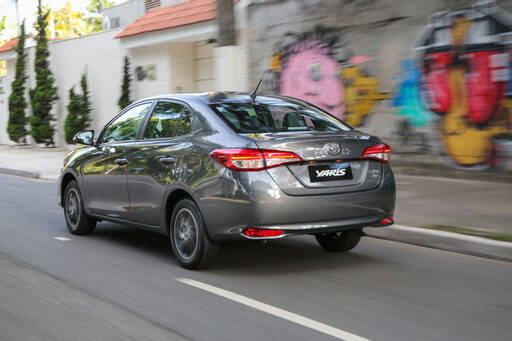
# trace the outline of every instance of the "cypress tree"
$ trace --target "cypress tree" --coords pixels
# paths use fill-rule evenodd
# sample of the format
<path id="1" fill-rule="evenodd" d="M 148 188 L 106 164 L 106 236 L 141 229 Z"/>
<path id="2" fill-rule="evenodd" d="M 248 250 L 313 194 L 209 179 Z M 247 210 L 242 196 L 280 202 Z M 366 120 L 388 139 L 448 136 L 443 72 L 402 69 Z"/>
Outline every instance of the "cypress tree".
<path id="1" fill-rule="evenodd" d="M 80 84 L 81 84 L 82 95 L 81 96 L 81 110 L 82 108 L 81 115 L 81 130 L 85 129 L 89 126 L 91 118 L 90 117 L 91 109 L 91 105 L 89 91 L 88 89 L 87 76 L 85 72 L 82 76 Z"/>
<path id="2" fill-rule="evenodd" d="M 64 127 L 65 135 L 65 139 L 67 143 L 71 143 L 74 136 L 79 132 L 84 130 L 89 126 L 90 122 L 91 103 L 90 102 L 86 74 L 84 73 L 81 78 L 80 85 L 81 85 L 82 95 L 75 93 L 74 86 L 69 90 L 69 102 L 67 106 L 68 114 L 65 121 Z"/>
<path id="3" fill-rule="evenodd" d="M 123 72 L 123 78 L 121 91 L 121 95 L 118 102 L 119 106 L 121 110 L 123 109 L 132 103 L 131 99 L 130 98 L 130 85 L 131 81 L 130 68 L 130 64 L 129 60 L 127 56 L 124 57 Z"/>
<path id="4" fill-rule="evenodd" d="M 30 90 L 30 101 L 32 109 L 32 115 L 29 119 L 31 126 L 30 133 L 37 143 L 44 143 L 47 145 L 54 145 L 53 136 L 54 132 L 54 128 L 51 123 L 54 119 L 50 112 L 54 103 L 58 98 L 57 90 L 54 84 L 54 79 L 50 67 L 48 59 L 49 58 L 48 43 L 46 35 L 46 28 L 48 24 L 46 20 L 50 12 L 43 14 L 41 6 L 41 0 L 38 1 L 38 14 L 35 26 L 37 33 L 36 41 L 37 41 L 35 56 L 36 87 Z"/>
<path id="5" fill-rule="evenodd" d="M 65 121 L 64 127 L 65 135 L 65 139 L 67 143 L 71 143 L 74 136 L 83 129 L 81 117 L 82 105 L 82 96 L 76 94 L 73 86 L 69 91 L 69 102 L 67 106 L 68 114 Z"/>
<path id="6" fill-rule="evenodd" d="M 25 97 L 25 82 L 27 78 L 25 70 L 26 66 L 26 61 L 27 55 L 25 51 L 25 22 L 23 21 L 20 27 L 20 34 L 18 38 L 18 43 L 16 50 L 17 55 L 15 77 L 12 83 L 12 92 L 8 99 L 9 117 L 7 131 L 10 139 L 17 143 L 26 143 L 26 134 L 27 136 L 26 125 L 27 120 L 26 118 L 25 111 L 27 104 Z"/>

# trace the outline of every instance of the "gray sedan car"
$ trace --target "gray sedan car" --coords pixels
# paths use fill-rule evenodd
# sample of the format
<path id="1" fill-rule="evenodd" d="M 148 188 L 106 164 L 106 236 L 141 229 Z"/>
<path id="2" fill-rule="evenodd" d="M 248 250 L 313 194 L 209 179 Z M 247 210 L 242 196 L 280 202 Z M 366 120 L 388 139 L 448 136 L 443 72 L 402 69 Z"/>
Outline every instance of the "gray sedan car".
<path id="1" fill-rule="evenodd" d="M 292 98 L 280 96 L 255 96 L 239 93 L 216 92 L 200 94 L 163 95 L 142 100 L 132 104 L 112 119 L 95 138 L 93 130 L 78 133 L 74 140 L 81 144 L 65 158 L 59 184 L 59 203 L 63 206 L 67 227 L 72 234 L 88 234 L 94 231 L 97 222 L 103 220 L 130 225 L 162 233 L 169 237 L 176 258 L 182 266 L 192 269 L 208 266 L 213 260 L 221 242 L 241 239 L 266 240 L 301 234 L 314 235 L 320 245 L 328 251 L 343 252 L 355 247 L 363 234 L 361 228 L 369 226 L 387 226 L 392 224 L 395 202 L 395 182 L 389 163 L 391 148 L 376 137 L 356 130 L 312 104 Z"/>

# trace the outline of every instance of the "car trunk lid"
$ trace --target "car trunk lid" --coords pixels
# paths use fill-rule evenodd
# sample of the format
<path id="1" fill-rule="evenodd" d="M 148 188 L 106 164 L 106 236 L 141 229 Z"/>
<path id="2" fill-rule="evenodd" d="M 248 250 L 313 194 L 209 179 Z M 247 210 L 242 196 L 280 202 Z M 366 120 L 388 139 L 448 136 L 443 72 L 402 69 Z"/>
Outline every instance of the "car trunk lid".
<path id="1" fill-rule="evenodd" d="M 361 159 L 362 152 L 368 147 L 376 145 L 380 142 L 378 138 L 355 130 L 340 132 L 288 132 L 248 134 L 243 135 L 254 140 L 260 149 L 279 150 L 293 152 L 302 158 L 304 162 L 296 164 L 285 165 L 267 169 L 268 172 L 283 191 L 290 195 L 312 195 L 369 190 L 377 187 L 380 182 L 382 171 L 382 163 L 375 160 Z"/>

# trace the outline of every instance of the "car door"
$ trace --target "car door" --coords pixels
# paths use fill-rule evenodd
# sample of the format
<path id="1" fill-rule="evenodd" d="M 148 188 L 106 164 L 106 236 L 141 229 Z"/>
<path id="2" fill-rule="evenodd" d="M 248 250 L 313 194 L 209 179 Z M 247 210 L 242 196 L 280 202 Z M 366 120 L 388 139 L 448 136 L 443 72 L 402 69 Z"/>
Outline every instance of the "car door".
<path id="1" fill-rule="evenodd" d="M 131 151 L 131 146 L 135 143 L 145 117 L 154 101 L 148 101 L 139 103 L 125 110 L 108 124 L 100 135 L 96 144 L 97 149 L 89 162 L 85 163 L 82 169 L 86 204 L 88 209 L 91 213 L 126 220 L 129 209 L 129 196 L 126 178 L 127 152 Z"/>
<path id="2" fill-rule="evenodd" d="M 181 155 L 191 146 L 188 137 L 191 131 L 194 118 L 192 111 L 186 104 L 180 102 L 168 100 L 158 100 L 151 114 L 146 121 L 140 141 L 137 145 L 131 146 L 131 151 L 128 155 L 127 176 L 128 187 L 130 195 L 130 207 L 129 220 L 157 227 L 160 223 L 163 202 L 168 185 L 177 180 L 176 164 Z"/>

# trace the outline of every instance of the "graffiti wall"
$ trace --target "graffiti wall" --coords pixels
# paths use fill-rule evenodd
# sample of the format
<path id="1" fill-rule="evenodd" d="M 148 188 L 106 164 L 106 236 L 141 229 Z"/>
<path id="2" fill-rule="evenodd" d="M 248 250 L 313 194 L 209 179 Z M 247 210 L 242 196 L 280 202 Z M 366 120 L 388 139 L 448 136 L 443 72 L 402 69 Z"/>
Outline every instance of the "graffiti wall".
<path id="1" fill-rule="evenodd" d="M 463 167 L 494 166 L 500 162 L 497 152 L 504 141 L 512 139 L 512 125 L 511 66 L 510 49 L 512 42 L 512 22 L 507 13 L 493 5 L 478 5 L 468 10 L 437 13 L 431 16 L 431 22 L 421 34 L 415 47 L 415 58 L 402 63 L 403 75 L 399 88 L 394 97 L 393 105 L 397 107 L 397 114 L 405 116 L 409 127 L 421 127 L 429 123 L 432 118 L 431 112 L 439 117 L 438 133 L 441 147 L 454 163 Z"/>
<path id="2" fill-rule="evenodd" d="M 432 162 L 444 162 L 452 166 L 479 169 L 502 165 L 508 159 L 508 169 L 512 168 L 512 1 L 451 2 L 443 0 L 430 0 L 414 6 L 402 6 L 411 3 L 405 0 L 377 0 L 368 2 L 341 2 L 334 0 L 322 0 L 314 9 L 302 4 L 306 1 L 283 1 L 265 3 L 253 7 L 249 19 L 254 32 L 251 50 L 253 79 L 259 79 L 263 70 L 266 91 L 297 97 L 313 103 L 354 126 L 378 135 L 391 143 L 397 152 L 425 153 L 425 160 Z M 280 15 L 283 11 L 290 14 L 284 17 Z M 434 9 L 446 11 L 436 13 Z"/>
<path id="3" fill-rule="evenodd" d="M 353 126 L 361 126 L 372 112 L 377 101 L 385 99 L 390 95 L 379 90 L 379 80 L 367 74 L 364 64 L 372 61 L 370 56 L 355 56 L 346 48 L 341 30 L 333 27 L 316 26 L 313 30 L 305 32 L 289 32 L 283 35 L 275 47 L 270 62 L 270 68 L 267 73 L 266 82 L 271 83 L 267 87 L 280 94 L 299 98 L 310 102 L 322 108 Z"/>

